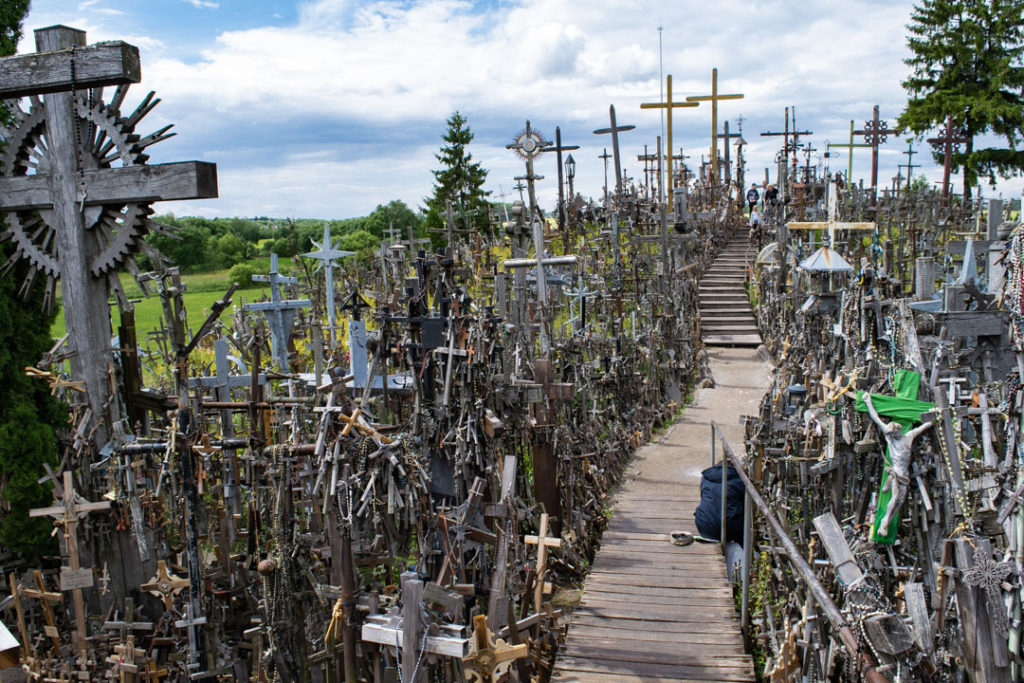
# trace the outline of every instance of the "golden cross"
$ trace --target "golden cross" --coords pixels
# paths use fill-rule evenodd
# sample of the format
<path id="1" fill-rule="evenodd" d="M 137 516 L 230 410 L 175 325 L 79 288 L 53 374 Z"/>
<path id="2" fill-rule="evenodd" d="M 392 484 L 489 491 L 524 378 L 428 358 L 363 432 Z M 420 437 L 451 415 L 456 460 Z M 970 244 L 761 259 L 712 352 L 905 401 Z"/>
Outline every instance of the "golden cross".
<path id="1" fill-rule="evenodd" d="M 718 178 L 717 147 L 718 133 L 717 126 L 717 103 L 721 100 L 736 100 L 744 98 L 744 94 L 726 94 L 722 95 L 718 94 L 718 73 L 717 68 L 713 68 L 712 73 L 712 91 L 710 95 L 696 96 L 687 96 L 685 101 L 692 102 L 710 101 L 712 106 L 711 127 L 711 143 L 710 152 L 712 164 L 712 187 L 716 183 Z"/>
<path id="2" fill-rule="evenodd" d="M 549 517 L 547 513 L 542 513 L 538 535 L 528 535 L 524 536 L 524 543 L 538 545 L 537 556 L 535 596 L 535 611 L 540 613 L 544 587 L 544 575 L 546 571 L 547 557 L 547 547 L 561 547 L 561 539 L 547 536 Z"/>
<path id="3" fill-rule="evenodd" d="M 666 76 L 666 102 L 644 103 L 640 105 L 641 109 L 666 109 L 666 131 L 667 163 L 670 175 L 667 190 L 668 211 L 672 213 L 673 205 L 672 189 L 674 184 L 672 177 L 672 147 L 673 137 L 672 114 L 674 108 L 695 107 L 699 106 L 699 102 L 690 101 L 672 102 L 672 74 Z"/>
<path id="4" fill-rule="evenodd" d="M 466 668 L 467 677 L 480 683 L 493 683 L 495 679 L 495 671 L 500 665 L 526 656 L 528 649 L 527 644 L 508 645 L 499 639 L 492 644 L 491 635 L 486 627 L 486 615 L 476 615 L 473 620 L 474 630 L 474 653 L 463 658 L 462 662 Z"/>
<path id="5" fill-rule="evenodd" d="M 157 567 L 157 575 L 149 582 L 141 585 L 140 589 L 162 598 L 167 610 L 172 610 L 174 596 L 182 590 L 190 585 L 189 580 L 178 577 L 169 572 L 165 560 L 159 560 Z"/>

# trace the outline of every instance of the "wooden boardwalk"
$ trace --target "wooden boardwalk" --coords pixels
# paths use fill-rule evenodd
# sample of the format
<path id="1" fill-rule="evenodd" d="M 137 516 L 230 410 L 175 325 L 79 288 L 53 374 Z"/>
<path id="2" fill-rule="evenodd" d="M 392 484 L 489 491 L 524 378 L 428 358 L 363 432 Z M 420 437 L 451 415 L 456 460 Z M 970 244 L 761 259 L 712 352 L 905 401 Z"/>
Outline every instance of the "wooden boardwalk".
<path id="1" fill-rule="evenodd" d="M 710 352 L 716 387 L 699 390 L 694 401 L 668 433 L 641 449 L 628 469 L 630 477 L 614 500 L 614 513 L 569 626 L 568 637 L 557 658 L 552 680 L 558 683 L 622 683 L 666 681 L 754 681 L 752 659 L 745 651 L 720 545 L 695 543 L 682 548 L 671 544 L 669 532 L 679 529 L 695 532 L 693 515 L 699 499 L 700 471 L 710 464 L 710 420 L 719 421 L 734 448 L 743 442 L 739 414 L 753 414 L 768 383 L 768 371 L 754 350 L 746 348 L 721 348 Z"/>

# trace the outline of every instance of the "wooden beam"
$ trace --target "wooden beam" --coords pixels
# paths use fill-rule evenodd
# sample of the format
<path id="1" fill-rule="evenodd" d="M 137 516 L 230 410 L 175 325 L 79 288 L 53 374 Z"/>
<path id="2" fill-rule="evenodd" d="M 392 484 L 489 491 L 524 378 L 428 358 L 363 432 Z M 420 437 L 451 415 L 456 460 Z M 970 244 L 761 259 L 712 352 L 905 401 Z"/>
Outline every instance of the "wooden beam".
<path id="1" fill-rule="evenodd" d="M 14 56 L 0 60 L 0 98 L 5 99 L 17 98 L 25 96 L 68 91 L 72 90 L 71 67 L 72 48 Z M 138 47 L 119 41 L 74 48 L 74 86 L 78 89 L 136 83 L 141 82 L 141 69 Z"/>
<path id="2" fill-rule="evenodd" d="M 218 196 L 216 164 L 207 162 L 189 161 L 185 162 L 89 170 L 85 172 L 86 194 L 86 205 L 118 204 L 160 201 L 214 198 Z M 45 175 L 14 176 L 5 180 L 0 211 L 15 211 L 48 208 L 52 206 L 49 176 Z"/>

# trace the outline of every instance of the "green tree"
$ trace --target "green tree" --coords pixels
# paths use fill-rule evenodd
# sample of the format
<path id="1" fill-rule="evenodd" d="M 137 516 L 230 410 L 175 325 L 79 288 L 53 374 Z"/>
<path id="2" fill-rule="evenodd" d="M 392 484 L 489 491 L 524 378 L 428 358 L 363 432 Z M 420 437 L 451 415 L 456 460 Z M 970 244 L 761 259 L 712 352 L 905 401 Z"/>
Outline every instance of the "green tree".
<path id="1" fill-rule="evenodd" d="M 393 200 L 387 204 L 378 205 L 372 213 L 366 217 L 366 225 L 362 228 L 380 238 L 384 237 L 392 226 L 404 240 L 408 226 L 412 227 L 414 234 L 418 234 L 423 221 L 423 217 L 411 209 L 401 200 Z"/>
<path id="2" fill-rule="evenodd" d="M 994 184 L 997 174 L 1004 178 L 1024 168 L 1024 153 L 1015 148 L 1024 132 L 1024 0 L 924 0 L 913 9 L 907 42 L 913 56 L 904 61 L 913 69 L 910 77 L 902 83 L 909 96 L 906 108 L 898 120 L 898 126 L 919 135 L 944 125 L 947 115 L 967 136 L 965 148 L 953 157 L 954 170 L 963 168 L 964 196 L 970 198 L 970 188 L 981 174 Z M 1009 148 L 974 149 L 975 137 L 988 133 L 1006 139 Z"/>
<path id="3" fill-rule="evenodd" d="M 482 189 L 488 173 L 478 162 L 474 162 L 467 148 L 474 137 L 468 126 L 465 117 L 457 110 L 447 120 L 448 129 L 442 138 L 446 144 L 435 157 L 443 166 L 433 172 L 435 182 L 433 195 L 425 200 L 427 209 L 423 227 L 429 229 L 442 229 L 445 225 L 445 203 L 448 198 L 453 202 L 455 210 L 464 214 L 474 228 L 483 231 L 488 230 L 488 203 L 485 198 L 489 193 Z"/>
<path id="4" fill-rule="evenodd" d="M 42 308 L 43 290 L 38 284 L 23 298 L 19 296 L 19 285 L 28 274 L 28 266 L 23 260 L 0 279 L 0 349 L 0 496 L 6 509 L 0 516 L 0 543 L 34 563 L 40 555 L 54 554 L 57 549 L 50 522 L 42 518 L 30 518 L 28 512 L 31 508 L 49 505 L 52 499 L 50 485 L 41 485 L 36 481 L 45 473 L 44 464 L 57 465 L 57 446 L 55 428 L 63 425 L 66 419 L 66 409 L 51 396 L 45 383 L 25 376 L 24 367 L 36 364 L 41 356 L 52 344 L 49 332 L 55 313 L 44 313 Z M 28 0 L 6 0 L 0 4 L 0 56 L 14 54 L 22 32 L 22 23 L 29 6 Z M 10 241 L 0 245 L 0 259 L 6 261 L 15 251 Z M 9 111 L 0 106 L 0 123 L 10 123 Z"/>

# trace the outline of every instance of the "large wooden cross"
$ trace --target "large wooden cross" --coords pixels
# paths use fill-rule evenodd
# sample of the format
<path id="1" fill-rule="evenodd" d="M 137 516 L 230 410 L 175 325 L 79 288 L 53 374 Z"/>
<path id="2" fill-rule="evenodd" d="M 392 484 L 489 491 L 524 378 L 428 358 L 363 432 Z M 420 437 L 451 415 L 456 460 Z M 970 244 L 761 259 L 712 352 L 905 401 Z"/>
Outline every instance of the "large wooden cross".
<path id="1" fill-rule="evenodd" d="M 613 158 L 615 170 L 616 190 L 616 197 L 621 196 L 621 185 L 622 181 L 621 164 L 621 157 L 619 151 L 619 146 L 618 133 L 635 129 L 635 125 L 618 125 L 616 119 L 614 105 L 609 106 L 610 127 L 595 130 L 593 134 L 610 134 L 612 138 Z M 607 190 L 607 179 L 605 185 Z"/>
<path id="2" fill-rule="evenodd" d="M 948 199 L 952 161 L 952 154 L 959 149 L 959 144 L 969 142 L 969 137 L 962 134 L 954 128 L 951 116 L 946 116 L 944 130 L 942 135 L 926 140 L 933 145 L 941 150 L 944 156 L 943 173 L 943 188 L 942 195 L 943 199 Z"/>
<path id="3" fill-rule="evenodd" d="M 672 75 L 668 74 L 666 78 L 666 98 L 665 102 L 645 103 L 640 104 L 640 109 L 664 109 L 666 117 L 666 133 L 667 165 L 671 176 L 672 162 L 673 134 L 673 108 L 695 107 L 699 106 L 699 102 L 691 101 L 674 102 L 672 98 Z M 673 201 L 672 190 L 674 183 L 670 176 L 667 187 L 667 204 L 669 213 L 673 210 Z"/>
<path id="4" fill-rule="evenodd" d="M 856 231 L 874 231 L 876 224 L 872 222 L 840 222 L 836 221 L 838 201 L 837 184 L 833 179 L 829 184 L 828 209 L 828 221 L 790 222 L 786 224 L 787 230 L 827 230 L 829 238 L 829 248 L 838 251 L 835 234 L 837 230 Z"/>
<path id="5" fill-rule="evenodd" d="M 111 505 L 111 501 L 91 502 L 81 500 L 74 489 L 71 471 L 63 471 L 63 498 L 60 504 L 44 508 L 30 509 L 30 517 L 53 516 L 56 524 L 63 527 L 68 550 L 70 567 L 61 569 L 61 590 L 72 590 L 75 610 L 77 650 L 84 658 L 87 648 L 86 610 L 81 589 L 93 586 L 91 569 L 82 570 L 80 566 L 77 530 L 79 519 L 90 512 L 109 509 Z"/>
<path id="6" fill-rule="evenodd" d="M 876 202 L 877 196 L 878 154 L 878 147 L 887 140 L 887 136 L 890 130 L 886 121 L 879 119 L 879 105 L 874 105 L 872 121 L 866 121 L 863 129 L 853 131 L 854 135 L 862 136 L 867 144 L 871 146 L 872 152 L 872 173 L 871 177 L 872 205 Z"/>
<path id="7" fill-rule="evenodd" d="M 579 145 L 563 145 L 561 139 L 560 127 L 556 126 L 555 133 L 555 145 L 547 148 L 546 151 L 556 151 L 556 160 L 558 183 L 559 202 L 558 221 L 559 230 L 565 238 L 565 222 L 566 218 L 565 204 L 565 200 L 563 188 L 563 166 L 562 151 L 579 150 Z"/>
<path id="8" fill-rule="evenodd" d="M 534 607 L 536 613 L 541 611 L 545 583 L 544 578 L 547 568 L 547 556 L 548 548 L 556 548 L 561 547 L 561 539 L 548 536 L 549 516 L 546 512 L 541 514 L 540 525 L 537 535 L 525 535 L 524 540 L 525 544 L 537 545 L 536 581 L 534 592 Z"/>
<path id="9" fill-rule="evenodd" d="M 32 261 L 33 267 L 61 280 L 66 324 L 75 353 L 71 358 L 72 374 L 85 384 L 92 415 L 99 425 L 94 437 L 101 446 L 109 434 L 104 422 L 110 400 L 108 373 L 111 355 L 107 276 L 138 244 L 123 244 L 101 251 L 97 237 L 103 233 L 104 212 L 121 212 L 125 205 L 139 204 L 143 221 L 149 202 L 217 197 L 216 165 L 197 161 L 176 164 L 144 165 L 141 154 L 111 154 L 107 146 L 96 144 L 105 139 L 86 117 L 94 114 L 84 95 L 90 87 L 95 97 L 103 86 L 119 85 L 114 106 L 103 109 L 122 125 L 117 110 L 128 84 L 141 81 L 138 49 L 119 41 L 86 47 L 86 32 L 61 25 L 35 30 L 37 53 L 0 59 L 0 99 L 44 95 L 32 101 L 30 112 L 14 130 L 3 133 L 9 142 L 0 187 L 0 212 L 20 225 L 20 212 L 39 211 L 42 219 L 38 234 L 48 235 L 43 245 L 23 239 L 17 254 Z M 18 155 L 32 151 L 38 158 L 13 162 Z M 155 134 L 154 141 L 165 138 L 166 129 Z M 139 107 L 136 122 L 149 110 Z M 83 136 L 83 128 L 98 138 Z M 121 236 L 108 234 L 111 243 Z M 45 138 L 45 148 L 37 143 Z"/>
<path id="10" fill-rule="evenodd" d="M 718 175 L 717 152 L 718 130 L 717 126 L 718 102 L 724 100 L 736 100 L 744 98 L 744 94 L 718 94 L 718 72 L 716 67 L 712 69 L 712 90 L 710 95 L 690 96 L 686 98 L 686 102 L 693 102 L 710 101 L 712 110 L 711 123 L 711 140 L 710 151 L 713 182 L 717 182 Z"/>

